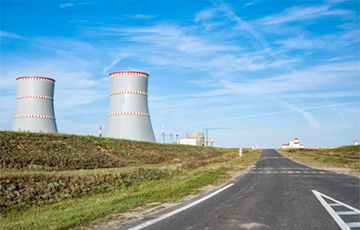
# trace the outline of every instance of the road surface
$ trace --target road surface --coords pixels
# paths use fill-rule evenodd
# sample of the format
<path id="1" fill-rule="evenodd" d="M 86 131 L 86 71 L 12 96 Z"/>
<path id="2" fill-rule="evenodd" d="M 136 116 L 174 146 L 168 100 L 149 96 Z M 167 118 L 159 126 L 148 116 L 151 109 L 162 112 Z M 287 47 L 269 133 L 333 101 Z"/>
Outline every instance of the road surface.
<path id="1" fill-rule="evenodd" d="M 268 158 L 259 161 L 246 173 L 238 177 L 221 191 L 207 199 L 206 198 L 210 193 L 155 215 L 121 228 L 118 230 L 129 229 L 163 230 L 206 229 L 224 230 L 239 229 L 301 229 L 308 230 L 317 229 L 321 230 L 342 229 L 359 226 L 351 229 L 360 229 L 360 213 L 356 214 L 360 206 L 359 199 L 360 179 L 355 177 L 323 170 L 314 169 L 283 158 Z M 283 157 L 274 150 L 263 150 L 261 157 Z"/>

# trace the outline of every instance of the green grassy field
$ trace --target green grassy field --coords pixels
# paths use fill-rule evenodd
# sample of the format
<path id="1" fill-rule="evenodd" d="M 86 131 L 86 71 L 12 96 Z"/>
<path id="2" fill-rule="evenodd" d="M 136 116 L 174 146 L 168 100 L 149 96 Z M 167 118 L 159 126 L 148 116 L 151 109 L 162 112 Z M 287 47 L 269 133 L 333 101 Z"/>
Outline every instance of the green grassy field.
<path id="1" fill-rule="evenodd" d="M 96 219 L 102 219 L 111 214 L 126 212 L 153 202 L 178 202 L 186 196 L 209 184 L 218 184 L 229 178 L 227 172 L 245 169 L 244 162 L 238 158 L 238 149 L 232 149 L 151 143 L 87 136 L 56 134 L 29 133 L 0 131 L 1 151 L 0 165 L 1 169 L 0 181 L 1 229 L 67 229 L 79 226 L 87 226 Z M 250 156 L 259 156 L 261 151 L 244 149 L 243 154 Z"/>
<path id="2" fill-rule="evenodd" d="M 356 171 L 360 171 L 360 146 L 346 146 L 342 147 L 325 149 L 288 149 L 286 150 L 282 149 L 276 150 L 285 156 L 295 158 L 293 159 L 302 163 L 314 166 L 320 166 L 321 161 L 320 158 L 321 156 L 323 159 L 323 166 L 328 167 L 332 167 L 347 168 L 352 169 Z M 300 158 L 302 157 L 317 157 L 315 158 Z"/>

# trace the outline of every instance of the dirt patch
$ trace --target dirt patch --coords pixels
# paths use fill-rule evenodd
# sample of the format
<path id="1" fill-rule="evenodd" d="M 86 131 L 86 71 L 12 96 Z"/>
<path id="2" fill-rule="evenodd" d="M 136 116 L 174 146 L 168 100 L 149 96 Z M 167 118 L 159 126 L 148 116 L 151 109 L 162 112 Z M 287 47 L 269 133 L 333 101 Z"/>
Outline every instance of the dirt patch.
<path id="1" fill-rule="evenodd" d="M 311 167 L 321 170 L 326 170 L 341 174 L 345 174 L 354 176 L 360 178 L 360 172 L 358 171 L 352 170 L 354 169 L 344 168 L 328 167 L 325 166 L 321 167 L 311 166 Z"/>

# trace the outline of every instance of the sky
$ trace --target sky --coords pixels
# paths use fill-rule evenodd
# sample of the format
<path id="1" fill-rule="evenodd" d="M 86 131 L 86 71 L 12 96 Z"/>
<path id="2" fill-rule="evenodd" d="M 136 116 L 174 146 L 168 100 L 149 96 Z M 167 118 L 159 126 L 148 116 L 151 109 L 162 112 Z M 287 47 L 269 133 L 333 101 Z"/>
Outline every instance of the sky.
<path id="1" fill-rule="evenodd" d="M 56 122 L 60 133 L 98 136 L 100 124 L 105 129 L 110 100 L 110 72 L 128 70 L 148 72 L 148 99 L 150 116 L 157 142 L 161 142 L 161 128 L 164 124 L 166 134 L 173 133 L 172 142 L 176 137 L 185 138 L 187 132 L 203 132 L 202 128 L 227 128 L 209 130 L 209 136 L 217 147 L 245 147 L 278 148 L 297 137 L 305 147 L 315 147 L 352 145 L 355 140 L 360 140 L 360 122 L 359 1 L 328 0 L 324 1 L 199 1 L 10 1 L 2 0 L 0 4 L 1 15 L 0 36 L 0 130 L 11 130 L 16 109 L 17 91 L 16 78 L 23 76 L 41 76 L 56 79 L 54 99 Z M 167 134 L 166 143 L 170 143 L 172 138 Z"/>

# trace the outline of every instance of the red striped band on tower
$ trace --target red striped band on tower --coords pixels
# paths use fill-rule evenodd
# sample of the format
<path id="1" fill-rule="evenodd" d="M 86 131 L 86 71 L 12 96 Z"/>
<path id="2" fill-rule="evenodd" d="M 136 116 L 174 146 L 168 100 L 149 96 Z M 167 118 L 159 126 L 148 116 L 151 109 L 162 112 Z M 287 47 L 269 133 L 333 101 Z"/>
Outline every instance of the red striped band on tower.
<path id="1" fill-rule="evenodd" d="M 116 112 L 114 113 L 109 113 L 108 116 L 112 116 L 123 115 L 138 115 L 145 116 L 149 116 L 149 115 L 148 113 L 136 112 Z"/>
<path id="2" fill-rule="evenodd" d="M 128 75 L 137 76 L 148 77 L 149 75 L 147 73 L 135 71 L 117 71 L 119 72 L 114 72 L 109 74 L 110 78 L 111 77 L 122 75 Z"/>
<path id="3" fill-rule="evenodd" d="M 16 115 L 15 118 L 42 118 L 51 119 L 55 120 L 55 117 L 50 116 L 46 115 Z"/>
<path id="4" fill-rule="evenodd" d="M 23 77 L 19 77 L 15 80 L 19 81 L 32 80 L 40 81 L 51 82 L 55 82 L 55 80 L 50 78 L 42 77 L 30 76 L 27 76 Z"/>
<path id="5" fill-rule="evenodd" d="M 117 94 L 137 94 L 147 96 L 147 93 L 139 91 L 115 91 L 117 92 L 113 92 L 109 95 L 111 96 Z"/>
<path id="6" fill-rule="evenodd" d="M 36 98 L 45 99 L 54 100 L 52 97 L 39 95 L 20 95 L 22 96 L 18 96 L 17 99 L 32 98 Z"/>

